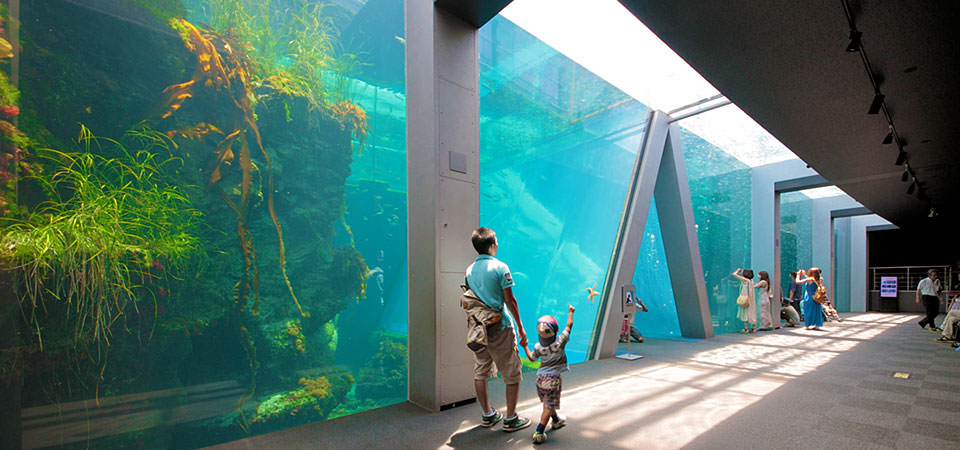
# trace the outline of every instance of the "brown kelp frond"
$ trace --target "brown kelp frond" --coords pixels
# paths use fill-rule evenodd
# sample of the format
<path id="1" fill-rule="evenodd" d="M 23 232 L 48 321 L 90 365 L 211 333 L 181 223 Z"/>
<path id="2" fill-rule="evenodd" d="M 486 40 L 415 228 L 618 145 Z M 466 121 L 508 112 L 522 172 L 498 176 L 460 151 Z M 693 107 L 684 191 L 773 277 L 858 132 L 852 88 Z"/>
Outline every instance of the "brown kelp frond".
<path id="1" fill-rule="evenodd" d="M 183 138 L 191 140 L 200 141 L 204 139 L 207 135 L 214 134 L 222 135 L 225 133 L 215 126 L 205 122 L 200 122 L 198 124 L 175 130 L 168 131 L 166 134 L 170 139 L 178 138 Z"/>
<path id="2" fill-rule="evenodd" d="M 171 25 L 183 39 L 185 47 L 197 56 L 198 65 L 191 80 L 168 87 L 165 111 L 160 118 L 169 117 L 200 89 L 211 89 L 217 94 L 226 95 L 235 108 L 232 114 L 227 114 L 227 121 L 220 127 L 210 126 L 203 129 L 228 130 L 211 156 L 208 183 L 216 186 L 223 178 L 224 166 L 236 166 L 240 171 L 239 199 L 232 199 L 223 189 L 219 189 L 226 204 L 237 214 L 239 239 L 244 260 L 243 277 L 239 283 L 237 303 L 240 310 L 245 307 L 250 292 L 256 293 L 256 265 L 252 239 L 247 228 L 248 215 L 251 208 L 253 175 L 256 167 L 252 159 L 251 145 L 255 145 L 265 162 L 268 176 L 268 188 L 266 194 L 269 212 L 277 232 L 280 270 L 296 307 L 302 316 L 306 316 L 295 294 L 285 270 L 285 251 L 281 226 L 273 208 L 273 176 L 270 158 L 263 146 L 255 118 L 252 73 L 253 62 L 248 54 L 252 46 L 240 44 L 242 36 L 237 34 L 240 28 L 227 28 L 228 31 L 218 34 L 211 30 L 201 30 L 184 19 L 171 19 Z M 187 132 L 173 131 L 170 136 L 192 136 L 200 128 L 195 127 Z M 256 301 L 251 312 L 257 313 Z"/>
<path id="3" fill-rule="evenodd" d="M 232 132 L 223 139 L 217 146 L 217 148 L 214 152 L 216 157 L 214 161 L 214 166 L 211 170 L 211 175 L 209 179 L 209 184 L 216 184 L 222 177 L 220 171 L 220 167 L 223 165 L 230 165 L 235 156 L 232 150 L 233 143 L 243 130 L 237 129 Z"/>

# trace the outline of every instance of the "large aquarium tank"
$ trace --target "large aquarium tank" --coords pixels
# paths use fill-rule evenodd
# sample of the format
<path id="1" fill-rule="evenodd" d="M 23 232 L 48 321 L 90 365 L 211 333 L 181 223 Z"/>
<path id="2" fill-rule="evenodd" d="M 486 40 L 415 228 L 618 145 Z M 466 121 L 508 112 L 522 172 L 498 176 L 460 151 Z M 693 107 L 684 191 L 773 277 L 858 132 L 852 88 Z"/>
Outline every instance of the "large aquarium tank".
<path id="1" fill-rule="evenodd" d="M 586 357 L 602 299 L 588 290 L 602 291 L 628 187 L 631 172 L 647 115 L 646 107 L 504 18 L 498 15 L 479 31 L 480 97 L 480 224 L 496 230 L 499 246 L 497 257 L 509 265 L 516 284 L 513 288 L 528 335 L 534 332 L 538 317 L 552 314 L 562 323 L 566 317 L 568 303 L 576 307 L 576 323 L 566 350 L 569 362 L 582 362 Z"/>
<path id="2" fill-rule="evenodd" d="M 785 297 L 789 295 L 790 281 L 790 272 L 796 271 L 800 269 L 809 270 L 813 264 L 813 200 L 801 191 L 784 193 L 780 195 L 780 265 L 781 287 Z"/>
<path id="3" fill-rule="evenodd" d="M 25 448 L 195 448 L 339 417 L 407 400 L 406 196 L 403 0 L 46 0 L 4 2 L 0 51 L 0 436 Z"/>
<path id="4" fill-rule="evenodd" d="M 649 108 L 500 15 L 481 28 L 478 39 L 480 72 L 480 224 L 496 230 L 499 242 L 498 257 L 508 264 L 513 272 L 521 319 L 530 331 L 540 316 L 550 314 L 563 321 L 568 302 L 576 307 L 576 325 L 567 349 L 571 363 L 585 360 L 598 322 L 600 295 L 590 295 L 593 290 L 601 291 L 606 279 L 633 168 L 642 139 Z M 750 265 L 751 168 L 703 138 L 681 127 L 681 139 L 714 328 L 717 333 L 737 331 L 735 298 L 739 287 L 730 274 L 736 268 Z M 669 338 L 681 336 L 654 197 L 648 214 L 633 284 L 650 311 L 636 315 L 636 326 L 644 335 Z"/>

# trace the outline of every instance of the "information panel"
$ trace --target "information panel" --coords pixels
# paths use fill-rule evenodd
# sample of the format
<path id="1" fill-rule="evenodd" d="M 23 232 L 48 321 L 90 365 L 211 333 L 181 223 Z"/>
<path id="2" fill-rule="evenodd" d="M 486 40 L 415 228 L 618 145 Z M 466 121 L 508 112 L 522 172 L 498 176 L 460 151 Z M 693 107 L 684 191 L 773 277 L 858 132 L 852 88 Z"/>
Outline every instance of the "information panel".
<path id="1" fill-rule="evenodd" d="M 894 297 L 894 298 L 898 296 L 898 284 L 896 276 L 881 276 L 880 293 L 880 297 Z"/>

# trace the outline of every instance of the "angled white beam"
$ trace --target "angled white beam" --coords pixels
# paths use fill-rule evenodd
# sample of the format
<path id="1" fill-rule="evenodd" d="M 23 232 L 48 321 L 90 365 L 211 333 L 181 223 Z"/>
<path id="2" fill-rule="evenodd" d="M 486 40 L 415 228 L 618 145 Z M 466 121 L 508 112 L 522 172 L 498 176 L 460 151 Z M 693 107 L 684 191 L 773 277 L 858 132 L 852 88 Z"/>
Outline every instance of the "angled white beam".
<path id="1" fill-rule="evenodd" d="M 678 316 L 681 333 L 684 337 L 707 338 L 714 336 L 701 257 L 696 233 L 688 182 L 683 155 L 680 127 L 673 123 L 669 129 L 655 190 L 662 235 Z"/>
<path id="2" fill-rule="evenodd" d="M 619 294 L 621 286 L 632 284 L 649 210 L 655 194 L 660 201 L 659 217 L 663 225 L 661 229 L 671 281 L 676 301 L 682 336 L 703 338 L 713 336 L 703 271 L 694 226 L 693 216 L 678 125 L 670 126 L 670 116 L 660 111 L 654 111 L 649 114 L 645 135 L 638 153 L 613 255 L 604 288 L 604 300 L 598 313 L 600 322 L 596 329 L 590 352 L 592 358 L 607 358 L 615 355 L 622 321 Z"/>

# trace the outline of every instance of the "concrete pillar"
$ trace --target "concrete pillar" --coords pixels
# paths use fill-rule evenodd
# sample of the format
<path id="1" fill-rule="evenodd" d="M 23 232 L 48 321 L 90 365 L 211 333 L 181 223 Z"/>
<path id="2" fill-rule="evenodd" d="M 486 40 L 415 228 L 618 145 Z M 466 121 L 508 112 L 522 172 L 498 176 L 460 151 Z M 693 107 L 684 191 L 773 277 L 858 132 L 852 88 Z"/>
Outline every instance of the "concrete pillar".
<path id="1" fill-rule="evenodd" d="M 469 239 L 479 220 L 478 154 L 479 146 L 478 119 L 479 115 L 477 31 L 474 27 L 434 6 L 434 0 L 407 0 L 405 4 L 407 115 L 407 153 L 409 292 L 409 360 L 408 391 L 409 401 L 434 412 L 443 406 L 474 398 L 472 356 L 465 345 L 465 319 L 457 301 L 465 269 L 476 256 Z"/>

